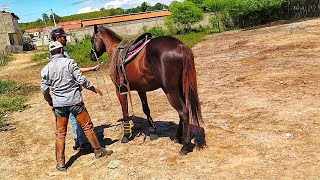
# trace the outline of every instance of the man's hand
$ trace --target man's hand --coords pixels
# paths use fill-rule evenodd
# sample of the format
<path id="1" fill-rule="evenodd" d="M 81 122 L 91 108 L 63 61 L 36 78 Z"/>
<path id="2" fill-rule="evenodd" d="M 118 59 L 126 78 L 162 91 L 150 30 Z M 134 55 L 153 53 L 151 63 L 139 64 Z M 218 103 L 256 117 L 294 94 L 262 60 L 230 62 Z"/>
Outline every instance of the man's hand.
<path id="1" fill-rule="evenodd" d="M 103 94 L 101 90 L 99 88 L 95 87 L 95 92 L 101 95 L 102 97 Z"/>
<path id="2" fill-rule="evenodd" d="M 92 71 L 96 71 L 100 68 L 100 64 L 97 65 L 93 67 L 92 66 Z"/>

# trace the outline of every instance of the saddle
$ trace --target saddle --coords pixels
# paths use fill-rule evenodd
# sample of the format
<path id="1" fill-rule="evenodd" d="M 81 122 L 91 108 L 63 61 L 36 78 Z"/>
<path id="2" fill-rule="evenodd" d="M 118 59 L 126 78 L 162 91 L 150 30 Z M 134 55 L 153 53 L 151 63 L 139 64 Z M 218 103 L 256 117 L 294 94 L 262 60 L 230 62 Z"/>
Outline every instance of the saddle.
<path id="1" fill-rule="evenodd" d="M 125 39 L 121 41 L 117 47 L 116 52 L 114 58 L 115 69 L 116 77 L 119 78 L 120 82 L 119 87 L 119 91 L 121 95 L 125 95 L 128 94 L 129 88 L 129 86 L 127 78 L 125 71 L 125 65 L 126 65 L 132 61 L 143 48 L 151 39 L 152 37 L 151 33 L 145 33 L 135 39 Z"/>

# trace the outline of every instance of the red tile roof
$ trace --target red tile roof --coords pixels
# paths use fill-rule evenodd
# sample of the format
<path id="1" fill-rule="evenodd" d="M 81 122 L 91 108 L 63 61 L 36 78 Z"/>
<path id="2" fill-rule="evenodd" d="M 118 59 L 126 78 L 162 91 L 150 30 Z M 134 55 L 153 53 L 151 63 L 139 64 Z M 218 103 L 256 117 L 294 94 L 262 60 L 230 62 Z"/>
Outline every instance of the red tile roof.
<path id="1" fill-rule="evenodd" d="M 66 30 L 78 29 L 82 27 L 95 25 L 96 24 L 104 24 L 122 22 L 127 21 L 131 21 L 135 20 L 152 18 L 157 17 L 161 17 L 168 16 L 172 13 L 168 11 L 154 11 L 152 12 L 148 12 L 132 14 L 120 15 L 107 17 L 90 19 L 73 21 L 64 22 L 58 23 L 59 26 L 64 28 Z M 39 29 L 29 29 L 25 31 L 28 33 L 41 32 L 41 28 Z M 48 27 L 45 29 L 51 29 L 54 27 Z"/>
<path id="2" fill-rule="evenodd" d="M 104 24 L 120 22 L 137 20 L 142 19 L 144 19 L 158 17 L 168 16 L 172 13 L 168 11 L 159 11 L 155 12 L 151 12 L 135 14 L 122 15 L 110 17 L 95 19 L 82 20 L 82 24 L 85 28 L 85 26 L 91 26 L 97 24 Z"/>

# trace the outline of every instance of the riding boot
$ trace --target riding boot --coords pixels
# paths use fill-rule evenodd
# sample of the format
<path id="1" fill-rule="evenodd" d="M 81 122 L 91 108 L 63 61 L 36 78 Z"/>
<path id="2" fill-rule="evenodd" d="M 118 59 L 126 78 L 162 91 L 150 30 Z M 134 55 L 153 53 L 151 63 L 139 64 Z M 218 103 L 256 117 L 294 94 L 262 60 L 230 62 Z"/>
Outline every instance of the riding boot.
<path id="1" fill-rule="evenodd" d="M 113 152 L 114 151 L 108 150 L 104 150 L 106 149 L 102 148 L 96 135 L 94 131 L 93 125 L 91 121 L 90 117 L 87 111 L 82 111 L 77 117 L 77 119 L 82 127 L 85 134 L 93 149 L 95 154 L 95 158 L 99 158 L 107 155 L 111 155 Z"/>
<path id="2" fill-rule="evenodd" d="M 75 143 L 73 147 L 74 150 L 78 150 L 80 147 L 79 141 L 76 139 L 74 139 Z"/>
<path id="3" fill-rule="evenodd" d="M 56 119 L 56 141 L 55 145 L 56 155 L 57 167 L 56 165 L 57 170 L 62 171 L 66 171 L 65 160 L 65 140 L 67 129 L 68 118 L 57 116 Z"/>

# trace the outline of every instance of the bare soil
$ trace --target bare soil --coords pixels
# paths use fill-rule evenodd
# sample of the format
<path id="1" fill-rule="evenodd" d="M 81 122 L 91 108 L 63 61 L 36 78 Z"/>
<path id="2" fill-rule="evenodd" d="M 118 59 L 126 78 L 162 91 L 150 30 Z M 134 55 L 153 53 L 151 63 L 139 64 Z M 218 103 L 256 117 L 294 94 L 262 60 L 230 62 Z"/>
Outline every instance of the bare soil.
<path id="1" fill-rule="evenodd" d="M 208 147 L 201 151 L 196 150 L 185 156 L 178 154 L 181 146 L 170 140 L 178 123 L 178 115 L 168 102 L 163 92 L 159 90 L 148 93 L 150 107 L 161 137 L 157 140 L 151 141 L 143 136 L 137 137 L 126 145 L 119 142 L 123 131 L 116 127 L 117 121 L 121 116 L 121 109 L 115 94 L 115 90 L 107 74 L 107 68 L 100 70 L 98 84 L 103 85 L 101 77 L 103 73 L 107 89 L 102 99 L 92 92 L 84 91 L 84 99 L 97 131 L 102 138 L 102 143 L 106 148 L 114 150 L 114 154 L 109 157 L 95 160 L 92 154 L 82 155 L 72 149 L 73 139 L 70 127 L 67 137 L 66 148 L 66 158 L 70 166 L 67 173 L 63 173 L 55 171 L 54 140 L 55 124 L 52 112 L 40 93 L 33 94 L 28 102 L 30 108 L 21 112 L 13 113 L 10 120 L 17 129 L 10 131 L 0 132 L 0 179 L 320 179 L 320 92 L 320 18 L 302 22 L 258 29 L 227 32 L 210 36 L 193 48 L 197 72 L 198 83 Z M 0 77 L 34 85 L 40 85 L 40 70 L 43 65 L 36 65 L 30 61 L 30 54 L 20 54 L 15 61 L 0 69 Z M 141 125 L 145 124 L 145 119 L 137 93 L 133 93 L 134 113 L 139 117 L 135 121 L 137 131 L 141 130 Z M 118 159 L 121 163 L 116 169 L 109 169 L 108 165 Z M 97 84 L 95 73 L 89 73 L 87 77 Z"/>

